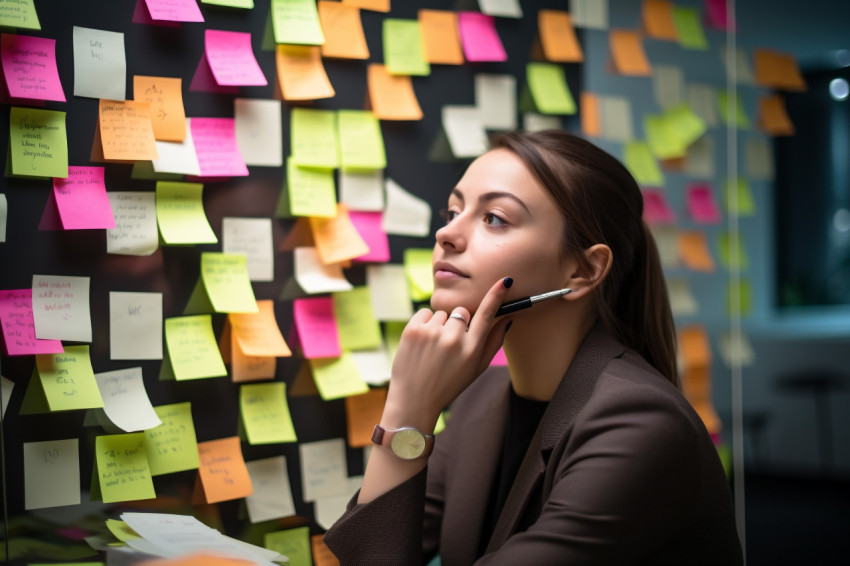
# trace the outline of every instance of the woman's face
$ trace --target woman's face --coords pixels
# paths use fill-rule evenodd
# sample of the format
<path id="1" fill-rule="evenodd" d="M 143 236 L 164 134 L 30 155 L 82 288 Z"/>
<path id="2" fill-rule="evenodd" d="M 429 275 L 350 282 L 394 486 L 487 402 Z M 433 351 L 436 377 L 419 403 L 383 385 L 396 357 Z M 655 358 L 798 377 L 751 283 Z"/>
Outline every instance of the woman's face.
<path id="1" fill-rule="evenodd" d="M 515 281 L 508 298 L 517 298 L 546 292 L 565 286 L 568 274 L 562 252 L 564 221 L 552 197 L 537 181 L 518 157 L 510 151 L 500 148 L 488 152 L 474 161 L 453 190 L 448 201 L 446 225 L 437 231 L 433 257 L 434 291 L 431 300 L 432 309 L 450 312 L 455 306 L 464 306 L 473 314 L 485 294 L 496 281 L 509 275 Z"/>

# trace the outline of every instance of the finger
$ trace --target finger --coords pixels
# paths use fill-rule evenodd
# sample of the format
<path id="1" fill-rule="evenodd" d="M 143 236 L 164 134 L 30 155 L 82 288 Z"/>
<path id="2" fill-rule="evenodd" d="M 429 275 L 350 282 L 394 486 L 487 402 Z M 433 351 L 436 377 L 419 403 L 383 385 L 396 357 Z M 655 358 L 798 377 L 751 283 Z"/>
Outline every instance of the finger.
<path id="1" fill-rule="evenodd" d="M 411 326 L 422 325 L 428 323 L 432 318 L 434 313 L 430 309 L 422 308 L 414 314 L 408 322 L 407 327 Z"/>
<path id="2" fill-rule="evenodd" d="M 506 277 L 495 283 L 485 295 L 470 323 L 469 332 L 482 341 L 490 330 L 497 311 L 507 294 L 509 287 L 514 283 L 511 277 Z"/>
<path id="3" fill-rule="evenodd" d="M 478 374 L 484 371 L 490 364 L 492 360 L 503 344 L 509 324 L 513 321 L 506 318 L 498 321 L 493 327 L 487 337 L 482 350 L 481 358 L 481 362 L 478 369 Z"/>
<path id="4" fill-rule="evenodd" d="M 460 306 L 456 307 L 448 317 L 446 324 L 455 320 L 463 325 L 464 331 L 468 330 L 471 317 L 468 310 L 464 307 Z"/>
<path id="5" fill-rule="evenodd" d="M 444 311 L 438 311 L 433 312 L 433 317 L 430 319 L 429 324 L 439 326 L 443 326 L 445 323 L 449 315 Z"/>

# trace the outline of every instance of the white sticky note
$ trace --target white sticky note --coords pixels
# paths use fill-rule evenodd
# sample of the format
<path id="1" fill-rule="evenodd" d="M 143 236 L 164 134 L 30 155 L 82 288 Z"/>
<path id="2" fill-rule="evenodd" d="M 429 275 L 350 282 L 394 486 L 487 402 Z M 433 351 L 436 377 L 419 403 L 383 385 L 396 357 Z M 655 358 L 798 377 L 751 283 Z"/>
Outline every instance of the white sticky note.
<path id="1" fill-rule="evenodd" d="M 90 277 L 40 275 L 36 274 L 33 277 L 33 287 L 32 300 L 36 337 L 40 339 L 49 339 L 91 342 L 92 338 L 89 294 L 90 284 Z"/>
<path id="2" fill-rule="evenodd" d="M 315 517 L 318 524 L 327 530 L 341 517 L 346 510 L 347 504 L 362 485 L 363 476 L 353 476 L 348 478 L 347 490 L 343 494 L 316 499 L 314 503 Z"/>
<path id="3" fill-rule="evenodd" d="M 76 437 L 71 439 L 23 443 L 24 466 L 25 509 L 29 510 L 70 505 L 77 505 L 81 504 L 80 482 L 79 441 Z"/>
<path id="4" fill-rule="evenodd" d="M 734 79 L 738 84 L 747 85 L 755 85 L 755 80 L 749 55 L 744 48 L 737 47 L 733 54 L 734 64 L 733 70 L 727 47 L 724 45 L 720 47 L 720 55 L 726 70 L 727 78 L 732 79 L 734 73 Z"/>
<path id="5" fill-rule="evenodd" d="M 678 105 L 683 101 L 685 87 L 684 76 L 681 67 L 670 65 L 657 64 L 653 66 L 653 87 L 655 99 L 661 109 L 666 109 Z"/>
<path id="6" fill-rule="evenodd" d="M 516 130 L 517 123 L 516 78 L 512 75 L 480 74 L 475 74 L 475 100 L 483 127 L 487 129 L 502 130 Z"/>
<path id="7" fill-rule="evenodd" d="M 234 102 L 234 113 L 237 144 L 247 165 L 262 166 L 283 166 L 281 102 L 277 100 L 251 99 L 236 98 Z"/>
<path id="8" fill-rule="evenodd" d="M 353 351 L 349 353 L 350 357 L 357 368 L 362 379 L 367 383 L 374 386 L 381 386 L 388 383 L 391 376 L 392 362 L 388 350 L 382 346 L 381 348 L 370 350 L 363 350 Z"/>
<path id="9" fill-rule="evenodd" d="M 114 100 L 126 100 L 126 59 L 123 33 L 73 26 L 74 63 L 74 96 Z"/>
<path id="10" fill-rule="evenodd" d="M 707 179 L 711 179 L 714 177 L 715 169 L 714 141 L 711 135 L 703 135 L 703 136 L 689 146 L 688 145 L 685 162 L 685 173 L 690 176 Z"/>
<path id="11" fill-rule="evenodd" d="M 161 421 L 152 406 L 144 385 L 141 367 L 130 368 L 94 374 L 104 403 L 103 411 L 112 423 L 127 433 L 146 430 L 160 425 Z"/>
<path id="12" fill-rule="evenodd" d="M 718 344 L 719 354 L 729 368 L 734 365 L 749 366 L 755 362 L 755 354 L 751 344 L 746 334 L 740 333 L 736 340 L 730 332 L 725 332 L 720 337 Z"/>
<path id="13" fill-rule="evenodd" d="M 556 115 L 544 115 L 532 112 L 523 113 L 523 129 L 528 132 L 534 132 L 552 129 L 562 129 L 563 126 L 561 117 Z"/>
<path id="14" fill-rule="evenodd" d="M 634 139 L 631 104 L 627 97 L 605 96 L 599 96 L 602 121 L 602 138 L 609 141 L 615 141 L 624 142 Z"/>
<path id="15" fill-rule="evenodd" d="M 7 222 L 8 214 L 8 202 L 5 194 L 0 193 L 0 244 L 6 241 Z"/>
<path id="16" fill-rule="evenodd" d="M 757 138 L 753 137 L 746 140 L 745 145 L 745 162 L 746 176 L 754 180 L 763 180 L 772 181 L 774 178 L 774 158 L 772 145 L 767 138 Z"/>
<path id="17" fill-rule="evenodd" d="M 0 396 L 2 396 L 2 414 L 3 418 L 5 418 L 7 407 L 10 399 L 15 385 L 12 381 L 1 375 L 0 376 Z"/>
<path id="18" fill-rule="evenodd" d="M 689 282 L 684 279 L 668 279 L 667 284 L 668 292 L 671 309 L 674 316 L 689 316 L 698 314 L 699 310 L 699 304 L 691 290 Z"/>
<path id="19" fill-rule="evenodd" d="M 387 178 L 385 182 L 386 194 L 386 205 L 382 219 L 382 230 L 388 234 L 403 235 L 425 237 L 430 234 L 431 214 L 431 208 L 427 201 L 413 195 L 405 190 L 391 179 Z"/>
<path id="20" fill-rule="evenodd" d="M 246 497 L 246 502 L 249 518 L 252 523 L 291 516 L 295 514 L 295 510 L 285 456 L 277 456 L 264 459 L 246 462 L 248 471 L 254 491 L 252 495 Z"/>
<path id="21" fill-rule="evenodd" d="M 570 0 L 569 11 L 574 27 L 580 27 L 603 30 L 609 28 L 608 5 L 608 0 Z"/>
<path id="22" fill-rule="evenodd" d="M 688 105 L 694 113 L 702 119 L 707 127 L 714 127 L 718 125 L 717 106 L 717 95 L 714 87 L 708 85 L 692 84 L 688 86 L 687 93 Z"/>
<path id="23" fill-rule="evenodd" d="M 311 294 L 353 290 L 352 284 L 346 280 L 343 274 L 341 263 L 325 264 L 321 262 L 315 247 L 296 247 L 294 251 L 294 276 L 300 288 L 306 293 Z"/>
<path id="24" fill-rule="evenodd" d="M 303 443 L 299 445 L 302 482 L 303 500 L 308 502 L 327 497 L 339 495 L 346 493 L 348 488 L 348 480 L 345 447 L 345 441 L 341 438 L 326 440 L 308 443 Z"/>
<path id="25" fill-rule="evenodd" d="M 191 118 L 186 118 L 185 123 L 186 132 L 183 140 L 179 142 L 154 140 L 159 157 L 151 162 L 154 171 L 158 173 L 170 173 L 182 175 L 200 175 L 200 167 L 191 131 Z"/>
<path id="26" fill-rule="evenodd" d="M 132 192 L 116 191 L 107 193 L 116 223 L 116 228 L 106 230 L 107 253 L 126 255 L 145 256 L 150 255 L 158 249 L 158 233 L 154 192 Z"/>
<path id="27" fill-rule="evenodd" d="M 665 226 L 655 225 L 650 227 L 652 233 L 658 250 L 662 266 L 668 268 L 678 268 L 681 264 L 678 242 L 678 229 L 673 226 Z"/>
<path id="28" fill-rule="evenodd" d="M 163 355 L 162 343 L 163 333 L 163 304 L 162 293 L 146 292 L 117 292 L 113 291 L 109 293 L 110 305 L 110 360 L 135 360 L 162 359 Z"/>
<path id="29" fill-rule="evenodd" d="M 223 252 L 228 254 L 241 253 L 246 256 L 248 273 L 250 281 L 272 281 L 274 277 L 274 261 L 272 223 L 270 218 L 245 218 L 225 217 L 222 221 L 223 243 Z"/>
<path id="30" fill-rule="evenodd" d="M 447 105 L 442 107 L 442 125 L 450 146 L 453 155 L 458 158 L 469 158 L 476 157 L 486 152 L 488 148 L 488 141 L 479 110 L 474 106 L 457 106 Z"/>
<path id="31" fill-rule="evenodd" d="M 340 196 L 340 202 L 346 204 L 350 210 L 361 211 L 382 211 L 384 207 L 384 170 L 379 169 L 370 171 L 354 172 L 339 171 Z"/>
<path id="32" fill-rule="evenodd" d="M 407 321 L 413 313 L 404 266 L 392 264 L 367 265 L 367 284 L 370 290 L 375 318 L 380 321 Z"/>
<path id="33" fill-rule="evenodd" d="M 522 11 L 519 0 L 478 0 L 478 5 L 481 12 L 493 16 L 499 17 L 522 18 Z"/>

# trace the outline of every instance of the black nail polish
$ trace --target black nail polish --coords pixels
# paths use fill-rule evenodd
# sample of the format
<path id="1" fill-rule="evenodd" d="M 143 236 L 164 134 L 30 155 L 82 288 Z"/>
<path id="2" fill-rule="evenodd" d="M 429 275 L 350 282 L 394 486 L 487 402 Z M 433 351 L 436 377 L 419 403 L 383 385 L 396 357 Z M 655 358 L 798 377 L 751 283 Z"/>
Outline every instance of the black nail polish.
<path id="1" fill-rule="evenodd" d="M 513 279 L 510 277 L 505 277 L 503 280 L 503 285 L 506 289 L 511 287 L 513 283 Z"/>

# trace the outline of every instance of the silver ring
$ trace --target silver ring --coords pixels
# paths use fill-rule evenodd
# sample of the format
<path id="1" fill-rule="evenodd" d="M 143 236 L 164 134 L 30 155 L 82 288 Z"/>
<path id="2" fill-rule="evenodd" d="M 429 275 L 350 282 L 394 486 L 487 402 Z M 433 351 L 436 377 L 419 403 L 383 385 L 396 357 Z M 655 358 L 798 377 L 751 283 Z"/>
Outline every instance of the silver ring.
<path id="1" fill-rule="evenodd" d="M 463 315 L 457 312 L 454 312 L 449 315 L 449 318 L 452 318 L 457 319 L 463 321 L 467 327 L 467 329 L 469 324 L 466 319 Z"/>

